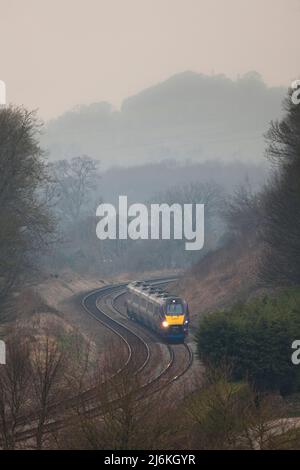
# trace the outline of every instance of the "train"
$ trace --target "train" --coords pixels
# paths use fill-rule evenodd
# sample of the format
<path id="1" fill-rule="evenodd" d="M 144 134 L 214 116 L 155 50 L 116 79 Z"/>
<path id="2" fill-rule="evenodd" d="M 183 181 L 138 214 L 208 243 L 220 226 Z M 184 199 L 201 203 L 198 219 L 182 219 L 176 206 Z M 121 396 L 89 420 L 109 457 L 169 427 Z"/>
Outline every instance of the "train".
<path id="1" fill-rule="evenodd" d="M 145 326 L 157 333 L 166 340 L 173 340 L 183 342 L 188 333 L 189 325 L 189 310 L 187 302 L 182 298 L 167 292 L 146 282 L 140 281 L 129 283 L 127 287 L 126 303 L 127 315 L 130 320 L 134 320 L 141 323 Z"/>

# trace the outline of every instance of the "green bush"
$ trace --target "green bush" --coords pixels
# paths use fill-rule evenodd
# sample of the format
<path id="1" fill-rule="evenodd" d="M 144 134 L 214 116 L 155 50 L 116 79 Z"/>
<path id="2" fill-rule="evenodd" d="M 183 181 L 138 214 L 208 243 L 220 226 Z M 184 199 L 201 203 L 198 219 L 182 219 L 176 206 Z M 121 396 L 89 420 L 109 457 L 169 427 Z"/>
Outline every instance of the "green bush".
<path id="1" fill-rule="evenodd" d="M 216 312 L 204 317 L 200 323 L 197 335 L 197 347 L 199 358 L 205 363 L 216 367 L 225 362 L 231 365 L 233 378 L 237 380 L 246 379 L 253 383 L 257 390 L 279 390 L 283 395 L 300 389 L 300 366 L 293 365 L 291 358 L 293 351 L 291 347 L 293 341 L 300 338 L 300 289 L 292 289 L 284 292 L 276 298 L 267 297 L 256 299 L 250 303 L 237 304 L 229 310 Z"/>

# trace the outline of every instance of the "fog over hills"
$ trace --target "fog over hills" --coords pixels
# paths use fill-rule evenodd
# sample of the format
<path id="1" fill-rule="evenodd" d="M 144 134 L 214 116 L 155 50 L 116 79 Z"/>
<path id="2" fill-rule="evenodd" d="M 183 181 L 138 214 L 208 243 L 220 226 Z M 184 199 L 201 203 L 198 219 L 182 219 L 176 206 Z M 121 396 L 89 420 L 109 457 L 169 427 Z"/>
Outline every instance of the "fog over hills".
<path id="1" fill-rule="evenodd" d="M 99 190 L 104 201 L 111 202 L 117 204 L 119 195 L 127 195 L 130 203 L 152 201 L 153 197 L 164 194 L 167 190 L 181 187 L 184 185 L 192 183 L 213 183 L 222 188 L 229 194 L 234 192 L 241 185 L 250 185 L 251 189 L 255 191 L 262 187 L 266 182 L 268 177 L 268 165 L 249 164 L 237 161 L 228 162 L 210 161 L 196 163 L 182 164 L 171 160 L 167 160 L 163 162 L 132 166 L 133 167 L 112 167 L 103 172 L 99 185 Z"/>
<path id="2" fill-rule="evenodd" d="M 250 72 L 234 81 L 222 75 L 214 75 L 208 76 L 192 72 L 184 72 L 126 99 L 119 110 L 115 110 L 109 103 L 104 102 L 80 106 L 65 113 L 47 124 L 42 143 L 49 152 L 51 159 L 66 158 L 81 154 L 86 154 L 101 161 L 102 170 L 116 165 L 125 166 L 175 159 L 179 162 L 203 162 L 209 160 L 220 160 L 224 162 L 235 160 L 247 163 L 259 163 L 263 161 L 264 143 L 263 133 L 267 130 L 270 120 L 279 118 L 282 112 L 281 104 L 286 89 L 279 87 L 268 87 L 256 72 Z"/>

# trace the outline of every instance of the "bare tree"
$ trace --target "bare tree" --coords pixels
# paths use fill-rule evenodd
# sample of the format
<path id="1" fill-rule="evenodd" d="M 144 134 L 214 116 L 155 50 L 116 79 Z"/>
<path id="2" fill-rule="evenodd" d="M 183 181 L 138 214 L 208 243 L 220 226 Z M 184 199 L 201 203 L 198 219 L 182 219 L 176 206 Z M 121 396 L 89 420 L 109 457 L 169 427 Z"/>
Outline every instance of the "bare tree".
<path id="1" fill-rule="evenodd" d="M 46 179 L 45 165 L 43 159 L 43 155 L 38 142 L 38 136 L 41 125 L 34 112 L 29 112 L 23 108 L 9 107 L 0 111 L 0 304 L 5 302 L 10 291 L 28 266 L 32 253 L 43 246 L 49 234 L 53 228 L 53 221 L 49 213 L 47 205 L 40 203 L 39 192 Z"/>
<path id="2" fill-rule="evenodd" d="M 33 394 L 32 399 L 35 405 L 36 409 L 37 424 L 35 438 L 36 436 L 36 445 L 37 449 L 41 449 L 43 445 L 45 427 L 49 418 L 53 413 L 53 406 L 59 404 L 64 394 L 64 388 L 65 354 L 58 345 L 57 342 L 49 330 L 48 330 L 44 336 L 32 346 L 31 355 L 31 374 Z"/>
<path id="3" fill-rule="evenodd" d="M 248 239 L 252 239 L 256 237 L 263 217 L 263 214 L 260 194 L 254 194 L 248 181 L 246 181 L 244 185 L 238 187 L 233 195 L 227 198 L 224 205 L 224 215 L 230 232 L 237 237 L 243 237 L 243 240 Z"/>
<path id="4" fill-rule="evenodd" d="M 84 155 L 83 156 L 75 157 L 70 160 L 62 160 L 52 164 L 51 168 L 56 185 L 56 190 L 57 202 L 60 217 L 64 219 L 68 219 L 72 222 L 78 222 L 78 221 L 82 215 L 82 211 L 91 200 L 91 194 L 96 188 L 98 178 L 97 171 L 98 162 Z"/>
<path id="5" fill-rule="evenodd" d="M 284 103 L 285 115 L 281 121 L 272 122 L 266 137 L 269 144 L 267 151 L 267 156 L 274 165 L 274 173 L 272 179 L 264 190 L 262 197 L 264 216 L 260 232 L 264 248 L 264 254 L 260 267 L 260 278 L 263 283 L 270 285 L 299 285 L 300 279 L 300 163 L 300 107 L 291 102 L 291 90 Z"/>
<path id="6" fill-rule="evenodd" d="M 150 394 L 143 389 L 144 378 L 135 374 L 131 368 L 120 369 L 124 363 L 124 352 L 121 345 L 108 352 L 109 357 L 96 372 L 94 379 L 96 386 L 96 393 L 92 402 L 86 402 L 79 396 L 78 406 L 74 408 L 74 412 L 70 427 L 63 433 L 58 440 L 59 447 L 68 448 L 97 449 L 148 449 L 163 448 L 176 440 L 178 428 L 174 424 L 176 393 L 172 394 L 169 389 Z"/>
<path id="7" fill-rule="evenodd" d="M 0 426 L 1 444 L 4 449 L 15 449 L 17 438 L 18 425 L 21 418 L 28 413 L 29 408 L 30 386 L 31 380 L 29 347 L 21 331 L 16 330 L 10 334 L 6 342 L 7 354 L 7 361 L 6 365 L 0 367 Z"/>

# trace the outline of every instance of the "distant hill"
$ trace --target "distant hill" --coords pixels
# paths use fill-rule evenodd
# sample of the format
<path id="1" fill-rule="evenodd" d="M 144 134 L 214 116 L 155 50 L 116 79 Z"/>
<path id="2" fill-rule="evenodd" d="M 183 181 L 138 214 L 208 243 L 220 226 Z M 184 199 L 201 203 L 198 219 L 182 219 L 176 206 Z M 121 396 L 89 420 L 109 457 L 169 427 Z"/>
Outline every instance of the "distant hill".
<path id="1" fill-rule="evenodd" d="M 120 110 L 114 110 L 110 104 L 105 102 L 76 107 L 48 123 L 42 142 L 54 160 L 81 154 L 87 154 L 101 161 L 103 169 L 115 165 L 123 166 L 174 159 L 182 162 L 191 161 L 220 160 L 227 161 L 235 159 L 246 162 L 261 162 L 264 148 L 263 134 L 267 129 L 270 120 L 281 116 L 281 103 L 285 93 L 285 88 L 267 86 L 256 72 L 250 72 L 234 81 L 222 75 L 208 76 L 191 72 L 184 72 L 128 98 L 124 101 Z"/>
<path id="2" fill-rule="evenodd" d="M 127 195 L 130 202 L 142 202 L 150 201 L 156 196 L 164 193 L 169 189 L 193 183 L 208 183 L 213 182 L 224 189 L 228 193 L 234 192 L 240 185 L 249 184 L 254 192 L 260 189 L 266 182 L 269 174 L 267 165 L 250 163 L 245 163 L 237 161 L 230 162 L 210 161 L 185 164 L 177 163 L 171 160 L 166 160 L 163 162 L 127 167 L 113 167 L 108 169 L 102 173 L 98 189 L 104 201 L 117 204 L 118 198 L 120 194 Z"/>

